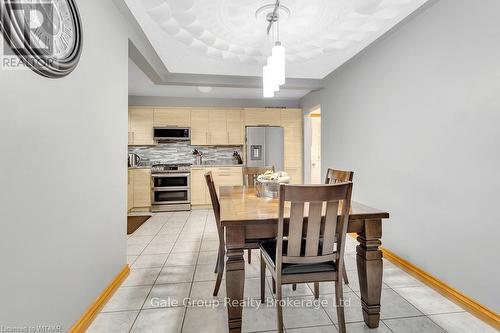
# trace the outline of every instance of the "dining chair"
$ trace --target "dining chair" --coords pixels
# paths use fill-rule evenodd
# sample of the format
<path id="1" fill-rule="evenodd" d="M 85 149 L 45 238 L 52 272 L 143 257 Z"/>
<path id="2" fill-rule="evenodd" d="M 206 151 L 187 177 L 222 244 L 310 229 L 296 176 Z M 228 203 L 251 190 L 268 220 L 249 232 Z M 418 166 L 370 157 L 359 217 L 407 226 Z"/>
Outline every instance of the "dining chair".
<path id="1" fill-rule="evenodd" d="M 244 167 L 243 170 L 243 176 L 244 184 L 248 186 L 252 186 L 256 185 L 257 176 L 258 176 L 264 173 L 269 170 L 274 172 L 275 170 L 274 166 L 268 166 L 266 167 Z"/>
<path id="2" fill-rule="evenodd" d="M 225 251 L 226 247 L 225 245 L 224 230 L 221 224 L 220 219 L 220 205 L 215 186 L 213 179 L 212 173 L 210 171 L 205 174 L 205 180 L 208 187 L 213 209 L 215 218 L 219 241 L 219 245 L 217 259 L 215 269 L 214 271 L 217 275 L 216 281 L 213 293 L 213 296 L 217 296 L 221 283 L 224 271 L 225 259 Z M 245 244 L 245 249 L 248 249 L 248 253 L 253 249 L 259 249 L 259 242 L 249 242 Z"/>
<path id="3" fill-rule="evenodd" d="M 242 174 L 243 172 L 243 183 L 247 186 L 255 186 L 257 182 L 257 176 L 263 174 L 267 171 L 269 171 L 269 170 L 274 172 L 275 170 L 274 166 L 270 166 L 266 167 L 243 167 Z M 248 250 L 247 253 L 248 259 L 248 263 L 251 264 L 251 250 Z"/>
<path id="4" fill-rule="evenodd" d="M 329 168 L 326 175 L 325 184 L 334 184 L 344 182 L 353 181 L 354 172 L 352 171 L 346 171 Z M 349 284 L 349 282 L 346 270 L 344 266 L 343 275 L 343 279 L 345 283 L 345 284 Z"/>
<path id="5" fill-rule="evenodd" d="M 261 301 L 265 304 L 265 272 L 268 268 L 276 282 L 276 303 L 278 320 L 277 327 L 279 332 L 283 332 L 282 285 L 288 284 L 335 281 L 335 296 L 340 333 L 346 332 L 343 302 L 343 289 L 342 276 L 344 268 L 344 260 L 345 242 L 349 217 L 352 188 L 352 182 L 329 185 L 280 185 L 279 214 L 277 236 L 275 240 L 263 241 L 260 246 L 261 258 Z M 288 209 L 290 213 L 287 226 L 285 224 L 285 213 Z M 340 206 L 342 211 L 338 216 Z"/>

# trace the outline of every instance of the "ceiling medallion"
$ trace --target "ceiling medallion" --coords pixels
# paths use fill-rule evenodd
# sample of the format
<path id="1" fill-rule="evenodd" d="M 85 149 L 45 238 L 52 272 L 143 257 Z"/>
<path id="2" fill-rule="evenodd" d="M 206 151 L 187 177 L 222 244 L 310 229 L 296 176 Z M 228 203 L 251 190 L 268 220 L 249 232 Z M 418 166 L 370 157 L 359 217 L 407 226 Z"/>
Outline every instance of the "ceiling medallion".
<path id="1" fill-rule="evenodd" d="M 274 34 L 275 38 L 274 46 L 272 49 L 272 54 L 267 58 L 267 62 L 263 69 L 263 96 L 268 98 L 273 97 L 275 92 L 279 91 L 280 86 L 285 83 L 285 47 L 280 43 L 279 28 L 279 22 L 281 18 L 280 14 L 287 11 L 285 10 L 280 10 L 280 0 L 277 0 L 273 7 L 268 6 L 260 7 L 262 8 L 273 9 L 265 15 L 268 22 L 267 33 L 269 35 L 274 26 Z M 288 9 L 288 15 L 291 13 Z"/>

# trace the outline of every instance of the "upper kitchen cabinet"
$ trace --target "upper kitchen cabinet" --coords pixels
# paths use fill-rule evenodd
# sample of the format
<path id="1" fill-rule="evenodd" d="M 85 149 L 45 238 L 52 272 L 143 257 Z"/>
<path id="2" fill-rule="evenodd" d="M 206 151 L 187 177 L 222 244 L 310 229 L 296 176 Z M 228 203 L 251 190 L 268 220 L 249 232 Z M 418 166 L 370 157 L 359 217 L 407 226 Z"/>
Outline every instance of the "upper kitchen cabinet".
<path id="1" fill-rule="evenodd" d="M 170 126 L 177 127 L 191 127 L 191 110 L 188 108 L 154 108 L 154 127 L 166 127 Z"/>
<path id="2" fill-rule="evenodd" d="M 244 134 L 242 120 L 242 110 L 234 109 L 236 110 L 226 110 L 227 124 L 228 145 L 244 145 Z"/>
<path id="3" fill-rule="evenodd" d="M 208 132 L 209 114 L 209 110 L 201 109 L 193 109 L 191 112 L 191 145 L 208 145 Z"/>
<path id="4" fill-rule="evenodd" d="M 256 126 L 260 125 L 277 126 L 281 126 L 281 109 L 266 109 L 260 108 L 256 109 L 250 108 L 244 109 L 244 126 Z"/>
<path id="5" fill-rule="evenodd" d="M 243 145 L 241 111 L 242 110 L 209 109 L 192 109 L 191 114 L 191 145 Z"/>
<path id="6" fill-rule="evenodd" d="M 227 119 L 226 114 L 226 110 L 210 110 L 209 113 L 209 144 L 214 145 L 228 145 Z"/>
<path id="7" fill-rule="evenodd" d="M 154 145 L 155 143 L 153 139 L 153 110 L 149 109 L 131 108 L 129 111 L 129 122 L 128 145 Z"/>

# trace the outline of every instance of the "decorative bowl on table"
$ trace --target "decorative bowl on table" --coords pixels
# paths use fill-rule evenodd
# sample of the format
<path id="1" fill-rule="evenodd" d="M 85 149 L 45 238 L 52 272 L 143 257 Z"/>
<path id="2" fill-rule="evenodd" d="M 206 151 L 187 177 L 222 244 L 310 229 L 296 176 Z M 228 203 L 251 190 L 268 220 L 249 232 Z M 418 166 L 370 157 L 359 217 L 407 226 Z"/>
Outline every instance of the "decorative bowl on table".
<path id="1" fill-rule="evenodd" d="M 272 198 L 276 198 L 279 197 L 279 189 L 281 184 L 287 184 L 290 182 L 290 178 L 287 173 L 282 171 L 278 172 L 267 171 L 267 172 L 261 175 L 257 176 L 257 195 L 260 196 Z"/>

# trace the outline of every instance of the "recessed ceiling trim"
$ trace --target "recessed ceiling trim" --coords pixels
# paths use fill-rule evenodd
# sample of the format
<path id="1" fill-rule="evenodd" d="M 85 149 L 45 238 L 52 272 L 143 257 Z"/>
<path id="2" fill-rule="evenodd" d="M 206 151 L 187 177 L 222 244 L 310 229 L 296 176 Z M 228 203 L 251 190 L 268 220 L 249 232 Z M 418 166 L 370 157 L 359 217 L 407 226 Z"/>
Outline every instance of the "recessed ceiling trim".
<path id="1" fill-rule="evenodd" d="M 163 73 L 158 73 L 149 63 L 133 43 L 129 39 L 129 57 L 155 84 L 160 85 L 201 86 L 224 87 L 249 88 L 262 88 L 262 78 L 257 76 L 253 77 L 222 75 L 192 74 L 171 73 L 167 70 Z M 319 79 L 288 79 L 282 89 L 303 90 L 319 90 L 323 88 L 323 81 Z"/>

